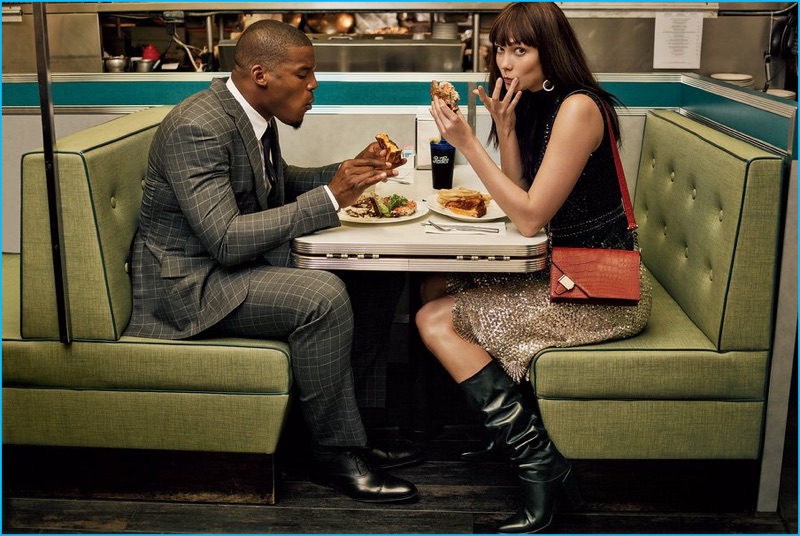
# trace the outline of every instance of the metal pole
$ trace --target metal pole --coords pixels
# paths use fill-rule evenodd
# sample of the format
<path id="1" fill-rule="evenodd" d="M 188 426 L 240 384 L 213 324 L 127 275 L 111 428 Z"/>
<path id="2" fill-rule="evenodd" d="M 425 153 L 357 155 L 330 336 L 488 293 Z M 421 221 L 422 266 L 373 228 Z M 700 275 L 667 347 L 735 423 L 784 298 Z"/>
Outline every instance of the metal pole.
<path id="1" fill-rule="evenodd" d="M 216 66 L 214 60 L 214 52 L 213 29 L 213 16 L 209 14 L 206 18 L 207 47 L 208 49 L 208 64 L 207 71 L 216 71 Z"/>
<path id="2" fill-rule="evenodd" d="M 480 13 L 472 13 L 472 72 L 481 72 L 480 57 Z M 477 87 L 476 82 L 469 82 L 467 100 L 468 110 L 467 122 L 475 133 L 477 128 L 476 126 L 477 122 L 476 114 L 477 106 L 477 98 L 473 92 Z"/>
<path id="3" fill-rule="evenodd" d="M 473 13 L 472 28 L 472 72 L 481 72 L 482 65 L 480 65 L 480 13 Z"/>
<path id="4" fill-rule="evenodd" d="M 71 343 L 71 330 L 67 289 L 65 257 L 63 247 L 63 229 L 60 202 L 61 197 L 55 153 L 54 117 L 49 59 L 49 46 L 46 13 L 46 3 L 34 1 L 33 6 L 37 68 L 41 115 L 50 232 L 55 284 L 55 293 L 59 332 L 59 338 L 64 343 Z"/>
<path id="5" fill-rule="evenodd" d="M 798 192 L 798 169 L 796 159 L 792 164 L 789 180 L 780 276 L 779 283 L 778 305 L 774 335 L 767 407 L 765 415 L 764 444 L 757 501 L 757 512 L 774 512 L 778 510 L 781 478 L 794 357 L 796 346 L 798 299 L 798 232 L 797 228 L 798 208 L 797 198 Z"/>

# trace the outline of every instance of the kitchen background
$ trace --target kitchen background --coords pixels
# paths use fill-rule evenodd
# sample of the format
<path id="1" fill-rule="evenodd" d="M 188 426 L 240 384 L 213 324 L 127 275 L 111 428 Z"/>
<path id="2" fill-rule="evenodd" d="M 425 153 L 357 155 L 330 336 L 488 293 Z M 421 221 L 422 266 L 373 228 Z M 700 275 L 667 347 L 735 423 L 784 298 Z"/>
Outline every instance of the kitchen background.
<path id="1" fill-rule="evenodd" d="M 302 28 L 316 43 L 319 72 L 438 72 L 483 71 L 488 41 L 488 30 L 496 13 L 504 6 L 504 2 L 398 2 L 290 3 L 272 2 L 250 3 L 78 3 L 47 4 L 51 67 L 53 73 L 101 73 L 121 67 L 105 65 L 104 58 L 123 55 L 127 63 L 122 69 L 160 72 L 229 71 L 235 39 L 249 22 L 265 17 L 278 18 Z M 775 2 L 722 3 L 662 2 L 562 2 L 596 73 L 663 72 L 653 67 L 655 12 L 678 11 L 703 13 L 701 66 L 690 71 L 705 75 L 717 73 L 742 73 L 752 77 L 754 88 L 763 88 L 769 79 L 770 87 L 797 90 L 797 3 Z M 2 74 L 35 73 L 34 33 L 31 3 L 3 3 Z M 131 58 L 144 58 L 153 62 L 140 65 Z"/>

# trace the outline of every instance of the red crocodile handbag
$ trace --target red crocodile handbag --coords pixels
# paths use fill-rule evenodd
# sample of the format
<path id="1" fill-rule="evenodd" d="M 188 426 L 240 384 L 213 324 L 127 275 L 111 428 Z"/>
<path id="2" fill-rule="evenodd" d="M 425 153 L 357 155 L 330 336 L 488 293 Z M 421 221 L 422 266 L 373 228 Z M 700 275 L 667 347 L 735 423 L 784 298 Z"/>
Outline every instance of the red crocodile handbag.
<path id="1" fill-rule="evenodd" d="M 567 302 L 633 306 L 639 303 L 640 296 L 640 255 L 638 249 L 632 251 L 617 249 L 553 247 L 551 251 L 550 282 L 550 302 Z M 630 232 L 635 232 L 636 224 L 620 158 L 608 111 L 604 109 L 606 116 L 609 136 L 615 161 L 621 194 Z"/>
<path id="2" fill-rule="evenodd" d="M 636 305 L 640 298 L 639 269 L 640 257 L 638 251 L 594 248 L 573 248 L 557 247 L 552 250 L 550 281 L 550 297 L 552 302 L 575 302 L 614 305 Z"/>

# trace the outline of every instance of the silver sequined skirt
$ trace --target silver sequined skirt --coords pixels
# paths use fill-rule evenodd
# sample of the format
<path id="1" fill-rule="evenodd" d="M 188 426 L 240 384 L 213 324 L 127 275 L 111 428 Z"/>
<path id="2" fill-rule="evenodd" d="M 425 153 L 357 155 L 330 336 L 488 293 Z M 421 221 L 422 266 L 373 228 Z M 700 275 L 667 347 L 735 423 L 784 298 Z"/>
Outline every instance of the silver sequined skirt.
<path id="1" fill-rule="evenodd" d="M 549 271 L 526 274 L 459 274 L 448 277 L 447 290 L 455 299 L 453 319 L 456 330 L 462 338 L 483 348 L 497 360 L 514 381 L 519 382 L 524 378 L 528 378 L 530 362 L 537 353 L 545 348 L 578 346 L 634 336 L 644 328 L 649 318 L 652 300 L 652 287 L 645 269 L 642 265 L 640 272 L 640 302 L 635 306 L 590 305 L 567 303 L 550 303 L 549 298 Z"/>

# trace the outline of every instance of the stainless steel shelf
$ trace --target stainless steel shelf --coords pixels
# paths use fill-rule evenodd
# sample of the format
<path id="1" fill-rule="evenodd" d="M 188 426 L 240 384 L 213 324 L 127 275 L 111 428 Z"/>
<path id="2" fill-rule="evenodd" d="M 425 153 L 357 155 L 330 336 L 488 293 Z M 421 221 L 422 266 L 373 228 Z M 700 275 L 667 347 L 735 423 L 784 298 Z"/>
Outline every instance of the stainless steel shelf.
<path id="1" fill-rule="evenodd" d="M 170 2 L 118 2 L 100 3 L 86 2 L 82 3 L 48 3 L 47 10 L 51 13 L 72 13 L 83 12 L 106 13 L 171 11 L 179 9 L 185 13 L 197 13 L 282 12 L 380 12 L 384 11 L 397 12 L 498 12 L 508 3 L 504 2 L 334 2 L 227 2 L 221 3 L 199 2 L 178 3 Z"/>
<path id="2" fill-rule="evenodd" d="M 188 15 L 205 15 L 217 13 L 324 12 L 441 12 L 497 13 L 509 3 L 505 2 L 228 2 L 222 3 L 200 2 L 177 3 L 171 2 L 99 2 L 72 3 L 48 3 L 47 10 L 51 13 L 110 13 L 159 12 L 179 9 Z M 559 2 L 559 6 L 571 17 L 626 18 L 653 17 L 656 11 L 702 12 L 706 17 L 716 17 L 720 6 L 718 2 Z"/>

